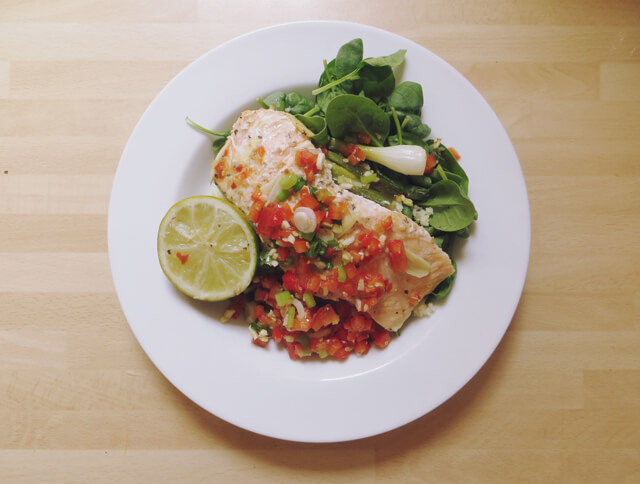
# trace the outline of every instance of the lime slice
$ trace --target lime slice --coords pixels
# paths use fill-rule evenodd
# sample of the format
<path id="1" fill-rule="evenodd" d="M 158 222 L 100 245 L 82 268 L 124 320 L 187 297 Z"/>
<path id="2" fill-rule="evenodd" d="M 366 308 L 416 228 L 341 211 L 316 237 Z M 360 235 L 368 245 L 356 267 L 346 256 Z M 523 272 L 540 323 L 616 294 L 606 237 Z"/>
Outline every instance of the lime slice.
<path id="1" fill-rule="evenodd" d="M 180 201 L 170 208 L 160 224 L 158 235 L 158 254 L 161 267 L 168 279 L 182 292 L 196 299 L 210 301 L 217 301 L 227 299 L 243 292 L 251 282 L 257 265 L 257 245 L 255 233 L 246 218 L 236 207 L 225 201 L 211 196 L 195 196 Z"/>

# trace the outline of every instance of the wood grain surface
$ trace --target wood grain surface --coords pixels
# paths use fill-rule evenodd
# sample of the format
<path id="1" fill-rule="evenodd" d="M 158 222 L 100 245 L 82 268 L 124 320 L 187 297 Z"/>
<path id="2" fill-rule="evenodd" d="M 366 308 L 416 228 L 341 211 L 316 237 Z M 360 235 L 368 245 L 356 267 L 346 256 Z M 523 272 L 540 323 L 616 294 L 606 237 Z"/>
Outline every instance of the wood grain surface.
<path id="1" fill-rule="evenodd" d="M 447 482 L 640 483 L 640 27 L 639 1 L 571 0 L 310 1 L 304 0 L 169 1 L 1 0 L 0 9 L 0 483 L 176 482 Z M 270 439 L 239 429 L 202 410 L 172 387 L 148 360 L 129 329 L 115 295 L 109 267 L 106 239 L 108 200 L 119 157 L 137 120 L 157 92 L 188 63 L 226 40 L 266 25 L 305 19 L 353 20 L 390 30 L 428 47 L 463 73 L 490 102 L 512 138 L 526 178 L 532 214 L 532 247 L 529 272 L 522 300 L 504 340 L 476 377 L 444 405 L 405 427 L 365 440 L 327 445 L 306 445 Z"/>

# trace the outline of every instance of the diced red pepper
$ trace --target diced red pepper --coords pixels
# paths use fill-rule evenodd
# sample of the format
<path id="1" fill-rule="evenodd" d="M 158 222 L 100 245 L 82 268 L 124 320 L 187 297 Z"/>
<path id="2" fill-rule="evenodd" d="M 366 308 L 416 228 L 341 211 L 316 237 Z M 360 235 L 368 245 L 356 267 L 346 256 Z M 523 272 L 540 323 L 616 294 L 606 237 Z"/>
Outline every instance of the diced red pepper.
<path id="1" fill-rule="evenodd" d="M 430 175 L 433 171 L 436 166 L 437 166 L 437 162 L 433 153 L 430 153 L 427 157 L 425 169 L 424 174 L 426 175 Z"/>
<path id="2" fill-rule="evenodd" d="M 462 157 L 461 156 L 457 151 L 455 148 L 451 147 L 449 148 L 448 148 L 450 152 L 454 157 L 457 161 L 458 160 Z"/>
<path id="3" fill-rule="evenodd" d="M 181 252 L 177 252 L 176 255 L 176 257 L 180 260 L 183 265 L 186 263 L 189 257 L 189 254 L 181 254 Z"/>
<path id="4" fill-rule="evenodd" d="M 397 272 L 404 272 L 407 267 L 407 260 L 403 241 L 396 239 L 387 241 L 386 246 L 389 253 L 389 257 L 390 265 L 393 270 Z"/>

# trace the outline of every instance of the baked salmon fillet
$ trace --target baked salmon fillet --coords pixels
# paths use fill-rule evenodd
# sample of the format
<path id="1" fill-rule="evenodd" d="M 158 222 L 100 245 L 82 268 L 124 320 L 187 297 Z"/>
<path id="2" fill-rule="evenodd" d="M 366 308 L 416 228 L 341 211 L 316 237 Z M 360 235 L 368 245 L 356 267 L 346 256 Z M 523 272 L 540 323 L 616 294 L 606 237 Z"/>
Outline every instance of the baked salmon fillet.
<path id="1" fill-rule="evenodd" d="M 283 285 L 301 297 L 305 291 L 328 300 L 347 300 L 388 331 L 397 331 L 411 314 L 414 307 L 454 270 L 448 255 L 439 248 L 426 230 L 401 213 L 389 209 L 347 190 L 333 181 L 330 164 L 321 149 L 315 147 L 305 126 L 289 113 L 268 109 L 244 111 L 233 126 L 227 141 L 214 160 L 212 167 L 212 179 L 228 199 L 247 215 L 256 224 L 257 232 L 285 272 L 283 276 Z"/>

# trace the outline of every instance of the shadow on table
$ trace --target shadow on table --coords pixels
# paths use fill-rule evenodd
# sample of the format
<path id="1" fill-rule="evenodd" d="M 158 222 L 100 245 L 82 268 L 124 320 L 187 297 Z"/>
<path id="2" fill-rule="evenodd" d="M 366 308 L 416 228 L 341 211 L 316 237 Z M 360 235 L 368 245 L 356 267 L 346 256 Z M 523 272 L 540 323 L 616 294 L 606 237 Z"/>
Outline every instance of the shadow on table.
<path id="1" fill-rule="evenodd" d="M 423 449 L 445 438 L 457 428 L 465 425 L 483 399 L 495 390 L 496 375 L 504 368 L 508 361 L 507 355 L 513 346 L 514 331 L 519 325 L 519 314 L 526 303 L 524 294 L 509 329 L 491 357 L 475 376 L 450 399 L 426 415 L 397 429 L 372 437 L 347 442 L 320 444 L 289 442 L 252 433 L 228 423 L 200 408 L 185 397 L 181 399 L 184 405 L 191 407 L 188 412 L 197 422 L 198 428 L 209 429 L 213 438 L 226 448 L 233 449 L 249 454 L 259 468 L 258 462 L 263 461 L 271 466 L 290 468 L 295 471 L 337 472 L 362 468 L 375 464 L 379 465 L 397 456 L 409 453 L 416 448 Z"/>

